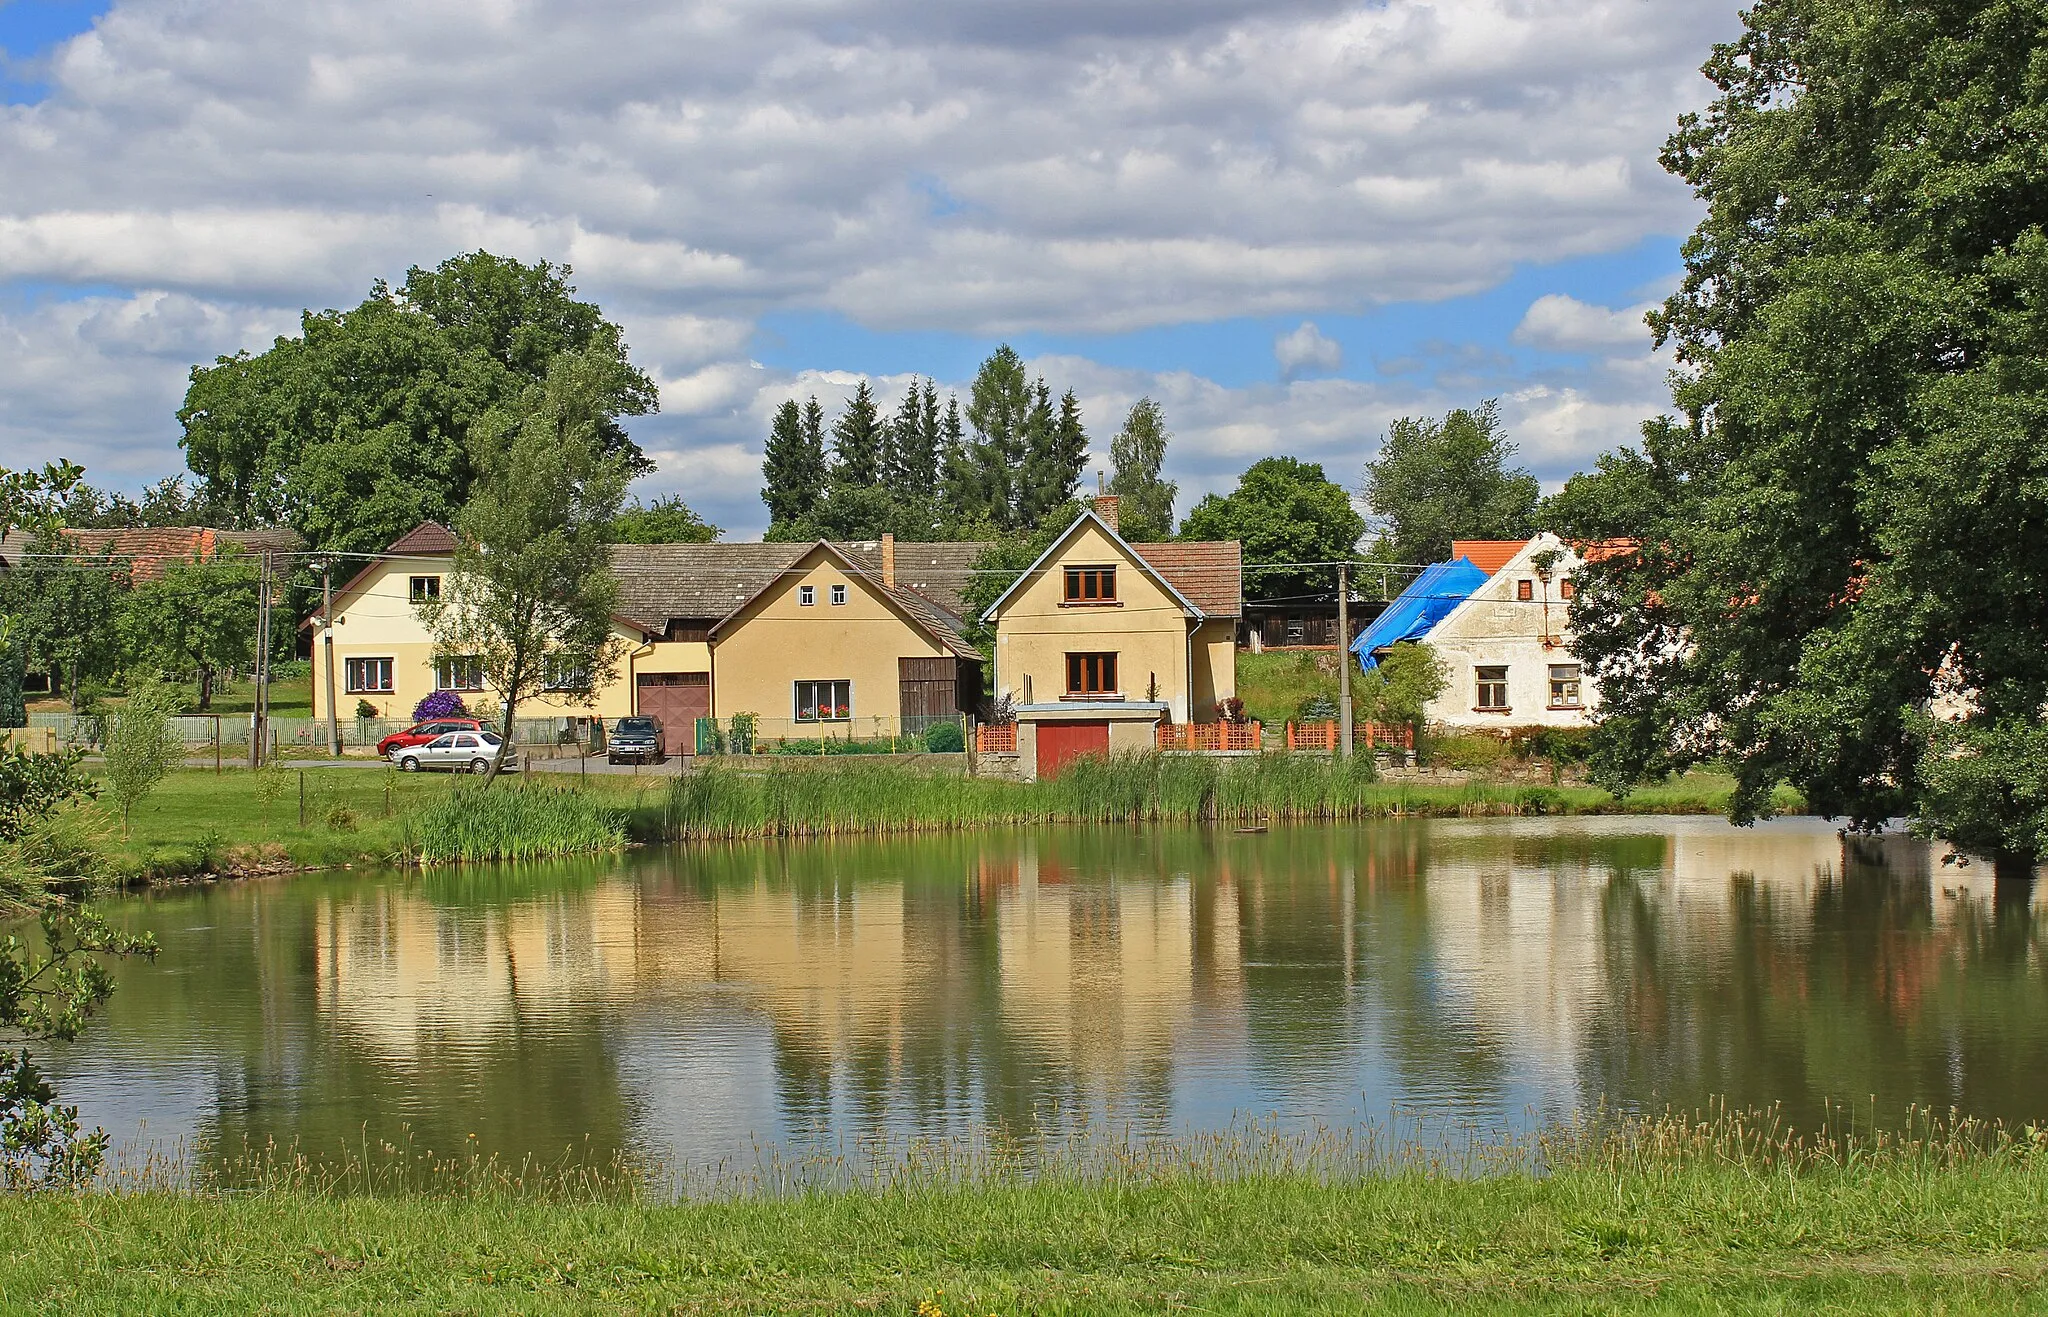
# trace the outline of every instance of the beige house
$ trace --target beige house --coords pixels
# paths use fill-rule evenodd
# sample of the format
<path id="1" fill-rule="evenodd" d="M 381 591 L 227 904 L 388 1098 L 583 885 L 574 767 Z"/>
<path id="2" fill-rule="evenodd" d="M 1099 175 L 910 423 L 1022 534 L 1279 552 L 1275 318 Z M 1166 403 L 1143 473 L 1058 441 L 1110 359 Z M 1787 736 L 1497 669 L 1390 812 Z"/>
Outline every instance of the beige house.
<path id="1" fill-rule="evenodd" d="M 1235 697 L 1235 630 L 1242 607 L 1242 547 L 1235 542 L 1130 544 L 1118 534 L 1115 496 L 1099 497 L 984 615 L 996 628 L 994 690 L 1011 701 L 1016 712 L 1018 761 L 1026 778 L 1051 773 L 1072 756 L 1153 747 L 1159 723 L 1213 722 L 1219 718 L 1218 703 Z"/>
<path id="2" fill-rule="evenodd" d="M 1452 553 L 1487 573 L 1487 579 L 1422 636 L 1450 667 L 1447 691 L 1427 708 L 1429 722 L 1462 729 L 1533 727 L 1580 728 L 1591 724 L 1598 705 L 1598 692 L 1572 651 L 1568 620 L 1572 573 L 1583 561 L 1562 539 L 1546 533 L 1524 541 L 1456 541 Z"/>
<path id="3" fill-rule="evenodd" d="M 933 718 L 956 717 L 979 702 L 981 654 L 961 636 L 962 591 L 983 544 L 898 544 L 889 537 L 865 543 L 619 545 L 612 553 L 622 592 L 613 630 L 622 650 L 617 677 L 586 700 L 542 695 L 522 716 L 562 718 L 568 731 L 589 720 L 650 713 L 661 718 L 671 753 L 693 753 L 695 720 L 753 712 L 763 738 L 917 735 Z M 440 597 L 453 575 L 455 538 L 446 527 L 428 522 L 406 535 L 334 594 L 332 628 L 317 615 L 307 624 L 313 635 L 315 717 L 325 715 L 328 637 L 331 629 L 337 708 L 344 718 L 366 703 L 380 718 L 405 719 L 429 692 L 451 689 L 483 708 L 495 699 L 473 661 L 437 654 L 420 607 Z"/>

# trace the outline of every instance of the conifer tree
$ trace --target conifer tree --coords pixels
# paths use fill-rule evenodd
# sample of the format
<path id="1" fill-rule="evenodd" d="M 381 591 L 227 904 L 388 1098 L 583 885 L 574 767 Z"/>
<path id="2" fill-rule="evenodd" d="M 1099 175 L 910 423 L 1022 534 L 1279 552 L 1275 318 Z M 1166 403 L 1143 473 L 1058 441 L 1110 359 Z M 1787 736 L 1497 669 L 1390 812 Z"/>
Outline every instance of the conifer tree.
<path id="1" fill-rule="evenodd" d="M 974 436 L 967 448 L 968 462 L 956 494 L 963 500 L 952 508 L 953 516 L 963 521 L 983 520 L 1003 529 L 1016 529 L 1016 485 L 1028 452 L 1027 435 L 1035 394 L 1019 353 L 1004 343 L 982 363 L 972 384 L 965 414 Z"/>
<path id="2" fill-rule="evenodd" d="M 808 425 L 795 400 L 791 398 L 778 407 L 764 454 L 762 497 L 770 512 L 772 525 L 783 525 L 802 520 L 813 513 L 822 495 L 825 475 L 822 442 L 813 425 Z M 816 412 L 818 403 L 814 397 L 809 406 Z"/>
<path id="3" fill-rule="evenodd" d="M 921 451 L 929 455 L 928 467 L 925 471 L 924 495 L 928 498 L 936 498 L 939 488 L 939 476 L 945 450 L 945 436 L 941 428 L 935 383 L 927 378 L 924 387 L 919 419 Z"/>
<path id="4" fill-rule="evenodd" d="M 1081 419 L 1078 401 L 1071 389 L 1062 396 L 1057 413 L 1053 410 L 1049 390 L 1042 377 L 1035 385 L 1035 399 L 1027 428 L 1029 450 L 1018 494 L 1017 516 L 1021 527 L 1034 527 L 1072 498 L 1085 467 L 1088 441 Z"/>
<path id="5" fill-rule="evenodd" d="M 1164 454 L 1171 436 L 1158 402 L 1142 396 L 1130 411 L 1119 433 L 1111 441 L 1112 474 L 1107 490 L 1119 497 L 1120 531 L 1127 540 L 1145 542 L 1164 540 L 1173 533 L 1173 505 L 1178 485 L 1160 478 Z"/>
<path id="6" fill-rule="evenodd" d="M 926 382 L 915 380 L 888 426 L 884 441 L 882 483 L 897 500 L 906 504 L 924 505 L 934 494 L 937 466 L 935 393 L 928 398 Z M 928 405 L 934 422 L 929 429 L 925 424 Z"/>
<path id="7" fill-rule="evenodd" d="M 967 440 L 957 395 L 950 395 L 941 425 L 941 482 L 944 524 L 952 531 L 987 523 L 986 506 L 983 495 L 983 476 L 977 465 L 975 446 Z"/>
<path id="8" fill-rule="evenodd" d="M 834 456 L 830 478 L 834 485 L 849 488 L 873 487 L 879 482 L 885 427 L 867 380 L 862 380 L 855 394 L 833 426 Z"/>

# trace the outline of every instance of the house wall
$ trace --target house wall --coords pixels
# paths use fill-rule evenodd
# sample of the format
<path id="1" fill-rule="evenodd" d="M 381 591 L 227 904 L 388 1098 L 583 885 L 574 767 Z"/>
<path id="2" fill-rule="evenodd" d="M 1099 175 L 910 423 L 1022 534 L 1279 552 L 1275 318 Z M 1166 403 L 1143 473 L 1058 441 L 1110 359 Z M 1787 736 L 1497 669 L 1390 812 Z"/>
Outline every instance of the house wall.
<path id="1" fill-rule="evenodd" d="M 1070 652 L 1116 652 L 1121 695 L 1133 701 L 1147 698 L 1149 682 L 1156 677 L 1159 700 L 1169 704 L 1175 721 L 1193 720 L 1214 721 L 1214 698 L 1203 701 L 1190 689 L 1189 622 L 1183 606 L 1150 577 L 1146 569 L 1090 521 L 1009 598 L 998 617 L 995 689 L 1009 692 L 1017 702 L 1049 703 L 1061 699 L 1066 687 L 1066 655 Z M 1116 564 L 1118 600 L 1115 606 L 1067 606 L 1063 599 L 1065 566 Z M 1025 701 L 1025 678 L 1030 677 L 1030 701 Z"/>
<path id="2" fill-rule="evenodd" d="M 1593 684 L 1581 673 L 1581 708 L 1551 708 L 1549 698 L 1550 666 L 1580 663 L 1569 647 L 1568 604 L 1560 595 L 1561 583 L 1580 561 L 1569 553 L 1553 567 L 1548 584 L 1539 577 L 1529 559 L 1544 548 L 1565 549 L 1555 537 L 1539 536 L 1430 632 L 1426 641 L 1451 668 L 1447 692 L 1428 707 L 1428 720 L 1455 728 L 1500 730 L 1532 726 L 1571 728 L 1588 726 L 1599 699 Z M 1506 666 L 1509 706 L 1505 711 L 1478 711 L 1476 670 L 1482 666 Z M 1531 581 L 1532 601 L 1517 600 L 1517 581 Z M 1545 643 L 1546 620 L 1551 643 Z"/>
<path id="3" fill-rule="evenodd" d="M 1195 721 L 1213 721 L 1217 702 L 1235 697 L 1236 622 L 1226 619 L 1201 623 L 1193 636 L 1192 651 Z"/>
<path id="4" fill-rule="evenodd" d="M 353 718 L 359 700 L 369 702 L 383 718 L 406 719 L 420 700 L 435 690 L 433 640 L 410 596 L 410 577 L 425 575 L 453 576 L 453 564 L 414 560 L 382 564 L 354 591 L 337 600 L 333 625 L 336 703 L 341 718 Z M 620 717 L 633 712 L 631 671 L 709 671 L 708 648 L 702 645 L 658 645 L 651 656 L 638 633 L 615 626 L 613 635 L 622 643 L 619 677 L 586 701 L 545 694 L 522 704 L 519 717 L 579 716 Z M 389 692 L 350 692 L 347 688 L 347 660 L 356 657 L 393 659 L 393 689 Z M 323 633 L 316 628 L 313 638 L 313 717 L 325 717 L 327 655 Z M 496 693 L 489 691 L 462 693 L 472 707 L 497 701 Z"/>
<path id="5" fill-rule="evenodd" d="M 852 682 L 853 734 L 891 734 L 898 730 L 901 658 L 952 657 L 863 577 L 848 571 L 823 551 L 814 550 L 771 588 L 720 628 L 711 647 L 713 714 L 721 719 L 746 711 L 760 716 L 762 736 L 786 736 L 794 726 L 796 681 L 848 680 Z M 798 602 L 802 585 L 815 586 L 817 603 L 807 607 Z M 847 604 L 835 605 L 830 602 L 832 585 L 847 587 Z M 842 730 L 848 724 L 824 724 Z"/>

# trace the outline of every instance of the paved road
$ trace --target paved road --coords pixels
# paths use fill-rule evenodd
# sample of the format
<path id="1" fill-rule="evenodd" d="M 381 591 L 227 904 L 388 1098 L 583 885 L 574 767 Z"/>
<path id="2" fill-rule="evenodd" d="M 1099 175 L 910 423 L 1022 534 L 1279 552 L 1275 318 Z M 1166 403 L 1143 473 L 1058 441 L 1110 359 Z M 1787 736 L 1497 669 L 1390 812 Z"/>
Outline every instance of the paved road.
<path id="1" fill-rule="evenodd" d="M 687 769 L 690 760 L 673 756 L 667 763 L 658 765 L 612 765 L 603 756 L 580 758 L 536 758 L 528 761 L 528 771 L 538 773 L 603 776 L 672 777 Z M 288 757 L 275 762 L 287 769 L 336 769 L 387 770 L 393 767 L 383 759 L 368 756 L 337 759 Z M 183 762 L 188 769 L 212 769 L 216 764 L 211 754 L 203 757 L 189 757 Z M 246 754 L 222 757 L 222 769 L 246 768 Z M 89 756 L 87 762 L 97 762 L 97 756 Z"/>

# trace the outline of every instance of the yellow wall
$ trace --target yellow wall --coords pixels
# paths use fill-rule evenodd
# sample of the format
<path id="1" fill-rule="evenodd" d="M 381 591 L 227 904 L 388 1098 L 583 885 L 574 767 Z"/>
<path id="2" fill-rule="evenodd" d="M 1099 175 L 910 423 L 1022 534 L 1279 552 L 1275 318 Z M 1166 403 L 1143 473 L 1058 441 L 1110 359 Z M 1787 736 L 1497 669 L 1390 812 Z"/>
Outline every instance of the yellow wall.
<path id="1" fill-rule="evenodd" d="M 1183 606 L 1093 522 L 1087 522 L 1004 604 L 999 614 L 995 686 L 1024 703 L 1025 677 L 1031 678 L 1030 703 L 1055 703 L 1066 690 L 1065 655 L 1070 652 L 1117 652 L 1120 692 L 1127 701 L 1145 701 L 1150 680 L 1156 676 L 1159 699 L 1170 704 L 1174 721 L 1190 721 L 1189 619 Z M 1064 605 L 1064 566 L 1116 565 L 1118 607 L 1072 607 Z M 1214 696 L 1204 700 L 1197 682 L 1191 720 L 1214 721 Z"/>
<path id="2" fill-rule="evenodd" d="M 445 589 L 453 572 L 452 562 L 383 563 L 354 591 L 337 599 L 333 627 L 336 703 L 342 718 L 353 718 L 358 701 L 368 701 L 383 718 L 406 720 L 419 701 L 435 689 L 433 642 L 416 606 L 409 601 L 411 576 L 440 575 Z M 617 679 L 600 689 L 592 701 L 573 701 L 545 694 L 521 705 L 520 717 L 597 716 L 609 719 L 632 713 L 632 672 L 710 671 L 708 646 L 700 643 L 656 644 L 650 648 L 638 632 L 617 624 L 613 632 L 620 645 Z M 393 659 L 393 689 L 389 692 L 348 692 L 346 661 L 354 656 Z M 313 636 L 313 717 L 325 717 L 326 648 L 317 625 Z M 473 708 L 496 701 L 495 693 L 487 691 L 462 693 Z"/>
<path id="3" fill-rule="evenodd" d="M 714 715 L 723 719 L 745 711 L 760 716 L 762 735 L 785 735 L 795 718 L 794 682 L 846 680 L 852 682 L 852 733 L 894 734 L 900 711 L 900 658 L 943 658 L 952 656 L 859 575 L 845 569 L 830 553 L 816 548 L 719 631 L 712 646 Z M 816 603 L 805 608 L 798 601 L 800 585 L 814 586 Z M 831 604 L 831 586 L 846 586 L 847 603 Z M 828 723 L 825 728 L 848 729 L 848 723 Z"/>
<path id="4" fill-rule="evenodd" d="M 1234 619 L 1202 622 L 1195 631 L 1192 650 L 1195 721 L 1211 721 L 1215 716 L 1215 707 L 1218 702 L 1235 696 L 1236 623 Z"/>

